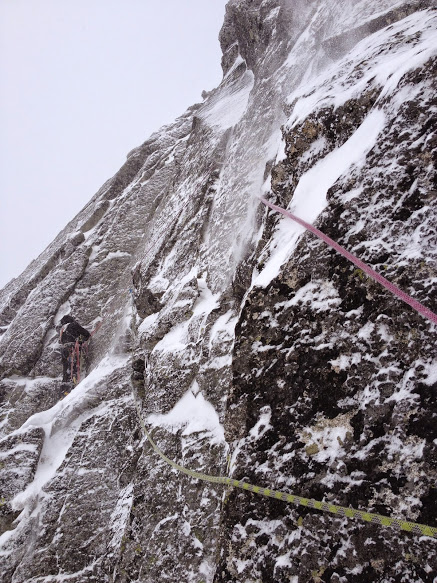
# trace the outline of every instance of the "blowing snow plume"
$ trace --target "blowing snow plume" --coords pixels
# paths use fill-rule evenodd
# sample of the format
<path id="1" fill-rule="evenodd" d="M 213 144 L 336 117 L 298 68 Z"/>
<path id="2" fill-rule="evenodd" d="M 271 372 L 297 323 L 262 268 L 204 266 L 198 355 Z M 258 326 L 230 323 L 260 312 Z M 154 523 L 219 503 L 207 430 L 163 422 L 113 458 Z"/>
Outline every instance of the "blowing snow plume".
<path id="1" fill-rule="evenodd" d="M 220 37 L 224 76 L 220 86 L 129 154 L 126 162 L 35 262 L 0 292 L 0 485 L 0 581 L 16 583 L 202 581 L 206 582 L 431 582 L 437 569 L 436 556 L 436 391 L 435 326 L 303 228 L 259 203 L 260 197 L 305 219 L 435 314 L 436 310 L 436 118 L 437 14 L 430 2 L 397 0 L 293 3 L 277 0 L 230 0 Z M 58 325 L 68 313 L 90 332 L 103 322 L 89 343 L 85 379 L 64 391 Z M 194 479 L 177 471 L 148 444 L 136 408 L 153 440 L 169 460 L 199 474 L 222 477 L 215 482 Z M 381 520 L 367 522 L 374 514 L 399 519 L 399 529 Z M 229 486 L 231 480 L 252 485 L 251 492 Z M 258 495 L 266 490 L 286 493 L 275 499 Z M 302 506 L 286 497 L 309 501 Z"/>

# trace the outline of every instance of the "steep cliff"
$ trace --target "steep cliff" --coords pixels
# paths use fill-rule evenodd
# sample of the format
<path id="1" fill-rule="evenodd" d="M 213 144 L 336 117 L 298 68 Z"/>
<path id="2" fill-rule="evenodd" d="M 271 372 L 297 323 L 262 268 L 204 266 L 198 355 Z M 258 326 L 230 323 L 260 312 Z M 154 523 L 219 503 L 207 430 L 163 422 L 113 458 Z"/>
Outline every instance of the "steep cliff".
<path id="1" fill-rule="evenodd" d="M 300 226 L 266 209 L 258 199 L 263 196 L 309 221 L 433 311 L 437 309 L 436 235 L 437 153 L 437 12 L 430 1 L 365 0 L 229 0 L 221 35 L 223 79 L 219 87 L 128 155 L 126 163 L 29 268 L 0 292 L 0 497 L 0 577 L 3 582 L 110 582 L 363 582 L 432 581 L 437 568 L 436 540 L 299 507 L 189 478 L 177 472 L 152 450 L 142 431 L 134 403 L 138 404 L 155 441 L 168 457 L 193 470 L 235 478 L 313 498 L 437 526 L 437 434 L 435 325 L 401 302 Z M 64 314 L 73 314 L 89 331 L 104 322 L 91 341 L 87 377 L 62 399 L 58 325 Z"/>

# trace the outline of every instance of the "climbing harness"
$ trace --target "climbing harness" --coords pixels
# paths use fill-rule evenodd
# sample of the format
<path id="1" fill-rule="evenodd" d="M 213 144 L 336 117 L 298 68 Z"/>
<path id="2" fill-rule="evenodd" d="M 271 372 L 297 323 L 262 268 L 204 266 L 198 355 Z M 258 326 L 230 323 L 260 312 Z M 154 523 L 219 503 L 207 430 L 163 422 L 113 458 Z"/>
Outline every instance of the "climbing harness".
<path id="1" fill-rule="evenodd" d="M 402 518 L 395 518 L 347 507 L 340 506 L 321 501 L 315 500 L 268 488 L 256 486 L 249 483 L 222 476 L 213 476 L 188 469 L 176 463 L 165 455 L 153 441 L 146 427 L 142 417 L 140 408 L 134 395 L 133 397 L 139 420 L 144 433 L 154 450 L 165 462 L 178 471 L 196 479 L 212 483 L 238 488 L 281 501 L 334 514 L 340 517 L 352 518 L 379 525 L 405 531 L 421 536 L 427 536 L 437 538 L 437 528 L 430 526 L 413 522 Z"/>
<path id="2" fill-rule="evenodd" d="M 84 367 L 85 358 L 87 351 L 87 342 L 81 342 L 79 338 L 74 342 L 64 344 L 64 347 L 69 347 L 69 352 L 68 361 L 70 373 L 70 381 L 75 385 L 79 383 L 81 379 L 81 371 Z"/>
<path id="3" fill-rule="evenodd" d="M 437 315 L 428 308 L 393 284 L 386 279 L 366 264 L 315 227 L 281 207 L 273 204 L 264 198 L 260 197 L 260 199 L 265 205 L 291 219 L 299 224 L 322 240 L 353 263 L 365 273 L 384 287 L 393 294 L 409 305 L 420 314 L 437 325 Z"/>

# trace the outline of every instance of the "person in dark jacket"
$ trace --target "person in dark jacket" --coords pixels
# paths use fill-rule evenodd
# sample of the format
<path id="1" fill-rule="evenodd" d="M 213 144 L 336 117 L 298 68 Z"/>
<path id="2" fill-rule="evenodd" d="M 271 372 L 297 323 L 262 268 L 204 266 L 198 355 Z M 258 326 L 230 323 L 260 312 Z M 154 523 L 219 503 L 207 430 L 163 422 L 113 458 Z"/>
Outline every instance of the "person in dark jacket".
<path id="1" fill-rule="evenodd" d="M 75 351 L 79 352 L 79 358 L 82 351 L 82 346 L 91 336 L 91 334 L 69 315 L 65 315 L 61 320 L 60 342 L 62 343 L 63 382 L 74 381 L 78 378 L 77 362 L 77 358 L 75 358 Z"/>

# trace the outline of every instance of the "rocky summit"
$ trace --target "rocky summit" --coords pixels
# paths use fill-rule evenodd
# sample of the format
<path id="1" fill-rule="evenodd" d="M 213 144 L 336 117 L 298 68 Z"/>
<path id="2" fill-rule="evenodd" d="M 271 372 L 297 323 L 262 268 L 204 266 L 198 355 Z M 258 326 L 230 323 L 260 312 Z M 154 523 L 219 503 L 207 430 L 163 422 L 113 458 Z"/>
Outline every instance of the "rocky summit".
<path id="1" fill-rule="evenodd" d="M 434 582 L 437 570 L 437 475 L 436 322 L 416 311 L 308 230 L 262 203 L 261 197 L 310 223 L 432 312 L 437 312 L 437 11 L 432 0 L 229 0 L 221 33 L 223 79 L 218 87 L 127 155 L 127 161 L 30 266 L 0 292 L 0 579 L 2 583 L 363 583 Z M 92 334 L 79 383 L 63 382 L 59 329 L 63 316 L 71 315 Z M 303 505 L 186 475 L 153 450 L 144 427 L 166 458 L 188 470 L 304 497 Z M 370 515 L 352 518 L 340 506 L 399 519 L 407 530 L 385 524 Z M 426 532 L 404 522 L 430 526 Z M 320 511 L 307 498 L 324 503 Z"/>

